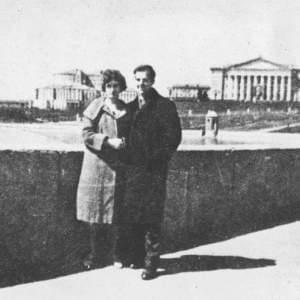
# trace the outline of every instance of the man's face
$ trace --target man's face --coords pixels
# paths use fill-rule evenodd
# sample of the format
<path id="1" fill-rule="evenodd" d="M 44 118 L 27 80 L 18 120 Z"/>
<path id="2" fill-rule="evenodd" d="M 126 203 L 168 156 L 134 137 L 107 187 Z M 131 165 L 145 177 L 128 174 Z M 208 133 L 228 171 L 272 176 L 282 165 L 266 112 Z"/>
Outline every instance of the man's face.
<path id="1" fill-rule="evenodd" d="M 153 84 L 153 82 L 150 78 L 147 71 L 138 71 L 135 73 L 136 87 L 137 91 L 140 96 L 144 96 L 151 88 Z"/>

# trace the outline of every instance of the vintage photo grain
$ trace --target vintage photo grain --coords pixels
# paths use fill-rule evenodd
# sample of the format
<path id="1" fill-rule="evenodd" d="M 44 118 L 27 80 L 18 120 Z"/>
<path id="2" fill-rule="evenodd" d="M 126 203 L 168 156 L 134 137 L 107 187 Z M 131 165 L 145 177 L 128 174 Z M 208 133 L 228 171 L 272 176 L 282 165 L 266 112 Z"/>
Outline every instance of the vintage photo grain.
<path id="1" fill-rule="evenodd" d="M 133 299 L 296 300 L 300 299 L 300 80 L 300 2 L 293 0 L 96 0 L 0 0 L 0 299 L 104 299 Z"/>

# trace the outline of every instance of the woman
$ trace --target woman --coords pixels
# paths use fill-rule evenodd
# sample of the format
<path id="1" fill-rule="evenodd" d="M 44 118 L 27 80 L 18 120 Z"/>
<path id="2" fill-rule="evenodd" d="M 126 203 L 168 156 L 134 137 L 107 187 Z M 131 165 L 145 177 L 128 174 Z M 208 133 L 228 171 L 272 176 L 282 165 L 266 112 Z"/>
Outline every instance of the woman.
<path id="1" fill-rule="evenodd" d="M 124 193 L 126 165 L 126 141 L 128 137 L 132 116 L 129 108 L 123 101 L 119 99 L 119 94 L 126 89 L 126 82 L 124 77 L 119 71 L 107 69 L 103 73 L 103 78 L 102 89 L 104 96 L 96 99 L 88 106 L 83 115 L 83 139 L 86 146 L 78 188 L 77 195 L 77 219 L 86 222 L 89 228 L 90 252 L 84 261 L 84 266 L 87 268 L 95 267 L 98 263 L 99 253 L 97 249 L 97 237 L 100 229 L 104 227 L 99 224 L 110 224 L 118 221 L 119 209 Z M 116 252 L 115 262 L 121 260 Z"/>

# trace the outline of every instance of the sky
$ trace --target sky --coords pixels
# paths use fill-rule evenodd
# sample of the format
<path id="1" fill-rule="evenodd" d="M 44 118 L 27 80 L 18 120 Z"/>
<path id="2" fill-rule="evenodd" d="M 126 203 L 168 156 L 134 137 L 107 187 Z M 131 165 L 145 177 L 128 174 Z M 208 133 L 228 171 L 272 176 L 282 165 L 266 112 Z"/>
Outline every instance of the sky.
<path id="1" fill-rule="evenodd" d="M 53 73 L 78 68 L 86 72 L 98 72 L 106 68 L 118 69 L 125 75 L 129 87 L 134 87 L 132 70 L 138 65 L 147 63 L 153 65 L 157 73 L 155 86 L 165 96 L 168 87 L 174 84 L 210 84 L 210 67 L 237 63 L 260 56 L 279 63 L 300 65 L 300 1 L 292 0 L 147 0 L 1 0 L 0 5 L 0 99 L 29 99 L 33 97 L 35 88 L 51 84 Z"/>

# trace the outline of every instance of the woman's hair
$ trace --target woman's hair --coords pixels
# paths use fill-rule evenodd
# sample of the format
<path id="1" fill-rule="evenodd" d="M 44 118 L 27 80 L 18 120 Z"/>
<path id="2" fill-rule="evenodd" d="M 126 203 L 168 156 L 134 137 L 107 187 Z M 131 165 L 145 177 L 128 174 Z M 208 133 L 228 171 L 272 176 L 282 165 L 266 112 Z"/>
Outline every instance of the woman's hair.
<path id="1" fill-rule="evenodd" d="M 106 84 L 112 81 L 113 80 L 117 81 L 119 83 L 121 90 L 121 92 L 125 90 L 127 88 L 126 81 L 125 77 L 121 74 L 121 72 L 117 70 L 107 69 L 106 70 L 101 72 L 102 76 L 102 81 L 101 88 L 104 93 Z"/>
<path id="2" fill-rule="evenodd" d="M 138 72 L 147 72 L 149 76 L 150 80 L 152 80 L 152 82 L 154 82 L 156 74 L 152 66 L 150 65 L 139 65 L 139 66 L 135 68 L 133 72 L 134 74 Z"/>

